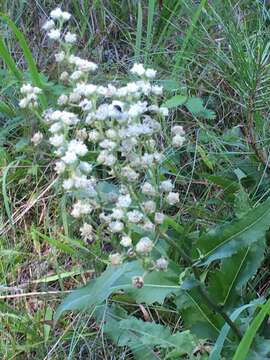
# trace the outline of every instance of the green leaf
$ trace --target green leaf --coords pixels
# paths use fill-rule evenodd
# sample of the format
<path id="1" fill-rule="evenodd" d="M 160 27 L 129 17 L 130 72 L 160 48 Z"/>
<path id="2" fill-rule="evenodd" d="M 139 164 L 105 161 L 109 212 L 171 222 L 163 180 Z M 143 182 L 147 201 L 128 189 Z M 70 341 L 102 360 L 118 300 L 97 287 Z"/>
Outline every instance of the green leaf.
<path id="1" fill-rule="evenodd" d="M 194 336 L 191 335 L 189 331 L 177 332 L 176 334 L 172 335 L 169 328 L 152 322 L 145 322 L 134 317 L 130 317 L 120 321 L 108 321 L 105 326 L 105 332 L 120 346 L 127 346 L 133 349 L 137 349 L 141 347 L 147 348 L 152 350 L 155 345 L 165 349 L 175 349 L 179 352 L 179 356 L 189 355 L 196 346 L 196 342 Z M 145 359 L 145 357 L 136 357 L 139 359 Z"/>
<path id="2" fill-rule="evenodd" d="M 42 89 L 44 88 L 44 84 L 41 80 L 35 61 L 30 50 L 26 40 L 23 34 L 18 28 L 12 20 L 6 15 L 2 13 L 0 13 L 0 17 L 1 17 L 3 21 L 5 21 L 14 33 L 18 41 L 20 46 L 22 49 L 26 60 L 28 64 L 29 70 L 33 84 L 38 87 Z M 46 107 L 47 103 L 44 93 L 40 95 L 40 100 L 44 108 Z M 13 69 L 13 73 L 14 71 L 16 69 Z M 6 61 L 6 56 L 5 59 Z"/>
<path id="3" fill-rule="evenodd" d="M 270 225 L 270 198 L 255 208 L 247 212 L 245 216 L 237 220 L 210 230 L 206 233 L 199 237 L 197 244 L 197 248 L 200 254 L 201 254 L 197 264 L 204 265 L 208 265 L 215 260 L 216 260 L 228 257 L 232 255 L 242 248 L 250 245 L 265 237 L 266 232 Z"/>
<path id="4" fill-rule="evenodd" d="M 242 288 L 253 275 L 255 274 L 264 258 L 265 242 L 263 238 L 259 242 L 247 248 L 242 249 L 230 258 L 227 258 L 222 262 L 220 270 L 216 270 L 210 277 L 208 290 L 211 296 L 215 301 L 224 306 L 230 304 L 242 290 Z"/>
<path id="5" fill-rule="evenodd" d="M 241 341 L 236 351 L 232 360 L 246 360 L 250 350 L 253 341 L 258 332 L 258 331 L 266 316 L 269 314 L 270 310 L 270 298 L 261 308 L 261 309 L 258 314 L 257 314 L 248 328 Z"/>
<path id="6" fill-rule="evenodd" d="M 180 106 L 186 103 L 187 99 L 188 99 L 187 96 L 183 95 L 178 95 L 174 96 L 163 103 L 162 106 L 169 108 L 175 108 Z"/>
<path id="7" fill-rule="evenodd" d="M 205 108 L 203 104 L 203 102 L 201 98 L 195 97 L 191 97 L 193 98 L 189 98 L 185 105 L 190 112 L 196 116 L 201 117 L 208 119 L 215 119 L 216 116 L 214 112 Z"/>
<path id="8" fill-rule="evenodd" d="M 178 277 L 169 270 L 166 272 L 162 272 L 154 271 L 147 274 L 144 279 L 144 286 L 140 289 L 136 289 L 132 288 L 126 292 L 138 303 L 145 303 L 149 305 L 156 302 L 162 304 L 167 296 L 173 293 L 176 293 L 179 289 L 178 281 Z"/>
<path id="9" fill-rule="evenodd" d="M 230 326 L 226 323 L 223 327 L 217 340 L 212 350 L 210 355 L 209 360 L 220 360 L 221 356 L 221 352 L 225 341 L 230 330 Z M 243 305 L 238 308 L 234 310 L 230 317 L 231 321 L 235 321 L 243 311 L 249 308 L 257 306 L 261 299 L 259 299 L 249 304 Z"/>
<path id="10" fill-rule="evenodd" d="M 137 275 L 142 275 L 143 269 L 139 267 L 137 262 L 135 260 L 134 262 L 126 263 L 120 266 L 116 267 L 109 267 L 103 272 L 101 276 L 93 280 L 91 280 L 89 284 L 84 287 L 74 291 L 66 298 L 58 308 L 55 315 L 56 321 L 60 317 L 63 312 L 69 310 L 85 310 L 93 305 L 97 305 L 100 304 L 110 296 L 114 291 L 118 289 L 122 289 L 126 287 L 130 288 L 131 284 L 131 277 Z M 129 279 L 129 282 L 126 280 Z"/>

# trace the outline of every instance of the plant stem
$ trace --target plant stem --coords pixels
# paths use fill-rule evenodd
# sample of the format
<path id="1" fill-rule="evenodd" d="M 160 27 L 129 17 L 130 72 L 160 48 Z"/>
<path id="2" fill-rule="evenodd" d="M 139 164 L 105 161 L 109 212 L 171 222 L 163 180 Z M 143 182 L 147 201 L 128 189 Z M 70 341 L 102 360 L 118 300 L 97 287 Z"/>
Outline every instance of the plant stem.
<path id="1" fill-rule="evenodd" d="M 237 326 L 230 318 L 223 309 L 222 306 L 219 305 L 212 300 L 204 286 L 201 282 L 198 269 L 195 267 L 193 263 L 191 258 L 185 252 L 181 247 L 181 246 L 168 236 L 163 234 L 163 235 L 168 243 L 177 249 L 183 258 L 188 264 L 191 268 L 193 272 L 195 278 L 198 282 L 198 290 L 200 294 L 205 301 L 208 305 L 211 308 L 216 312 L 220 314 L 220 315 L 224 320 L 230 327 L 231 329 L 235 334 L 240 341 L 242 337 L 242 335 L 240 330 Z"/>

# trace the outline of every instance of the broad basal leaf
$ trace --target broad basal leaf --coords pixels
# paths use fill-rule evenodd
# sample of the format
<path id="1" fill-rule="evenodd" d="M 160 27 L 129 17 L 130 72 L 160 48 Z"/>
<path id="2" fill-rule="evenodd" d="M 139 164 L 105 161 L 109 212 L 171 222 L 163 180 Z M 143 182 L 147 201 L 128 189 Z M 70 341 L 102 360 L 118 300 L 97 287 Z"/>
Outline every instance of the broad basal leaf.
<path id="1" fill-rule="evenodd" d="M 168 350 L 177 349 L 179 357 L 186 354 L 190 355 L 195 347 L 196 345 L 195 338 L 191 335 L 189 331 L 177 332 L 176 334 L 172 335 L 169 328 L 153 322 L 146 322 L 134 317 L 130 317 L 120 321 L 111 320 L 106 323 L 104 330 L 119 346 L 127 346 L 134 350 L 138 350 L 142 347 L 148 349 L 150 354 L 155 346 Z M 135 358 L 143 360 L 147 358 L 147 353 Z M 154 354 L 152 351 L 152 357 Z"/>
<path id="2" fill-rule="evenodd" d="M 235 253 L 242 248 L 247 247 L 263 238 L 270 225 L 270 198 L 268 200 L 246 213 L 242 218 L 227 224 L 223 225 L 211 230 L 200 237 L 197 243 L 197 249 L 200 254 L 200 258 L 198 260 L 198 265 L 209 265 L 212 261 L 228 257 Z"/>
<path id="3" fill-rule="evenodd" d="M 241 250 L 231 257 L 226 259 L 222 262 L 220 270 L 216 270 L 211 276 L 210 278 L 208 290 L 211 296 L 214 300 L 222 305 L 227 305 L 241 292 L 242 286 L 246 284 L 249 279 L 254 275 L 261 264 L 264 257 L 265 242 L 262 238 L 259 242 L 247 248 Z"/>
<path id="4" fill-rule="evenodd" d="M 60 317 L 63 312 L 69 310 L 85 310 L 93 305 L 98 305 L 102 303 L 117 290 L 122 290 L 128 293 L 137 302 L 150 304 L 157 302 L 162 304 L 166 296 L 179 290 L 178 279 L 177 275 L 171 269 L 166 272 L 153 272 L 146 275 L 144 279 L 144 286 L 140 289 L 134 289 L 132 286 L 132 276 L 140 276 L 144 274 L 144 270 L 136 260 L 132 262 L 123 264 L 117 267 L 108 267 L 104 273 L 98 278 L 91 280 L 88 285 L 71 293 L 58 308 L 55 316 L 56 320 Z"/>

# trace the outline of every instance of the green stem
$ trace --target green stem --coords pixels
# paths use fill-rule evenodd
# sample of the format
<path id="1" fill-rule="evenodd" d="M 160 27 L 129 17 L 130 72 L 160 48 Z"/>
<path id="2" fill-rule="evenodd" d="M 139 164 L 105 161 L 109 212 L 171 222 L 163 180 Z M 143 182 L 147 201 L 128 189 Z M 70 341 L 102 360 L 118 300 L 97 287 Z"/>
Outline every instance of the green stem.
<path id="1" fill-rule="evenodd" d="M 168 243 L 177 249 L 183 258 L 191 268 L 193 272 L 195 278 L 198 282 L 198 290 L 200 294 L 210 308 L 212 308 L 215 312 L 219 313 L 226 323 L 228 324 L 239 340 L 241 340 L 242 336 L 240 329 L 237 326 L 230 318 L 220 305 L 219 305 L 212 300 L 204 286 L 201 282 L 199 273 L 198 269 L 194 266 L 191 258 L 185 252 L 181 247 L 181 246 L 168 236 L 167 235 L 163 235 Z"/>

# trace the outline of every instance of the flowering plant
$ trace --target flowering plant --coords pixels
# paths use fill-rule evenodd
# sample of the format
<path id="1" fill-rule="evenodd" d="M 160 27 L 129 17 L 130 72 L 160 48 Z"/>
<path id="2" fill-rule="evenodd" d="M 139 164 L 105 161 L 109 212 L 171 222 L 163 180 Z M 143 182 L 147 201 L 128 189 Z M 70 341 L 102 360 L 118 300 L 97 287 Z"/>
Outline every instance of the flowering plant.
<path id="1" fill-rule="evenodd" d="M 221 348 L 229 331 L 234 344 L 241 339 L 244 320 L 238 324 L 235 320 L 242 310 L 232 308 L 232 299 L 239 302 L 242 297 L 242 289 L 261 264 L 265 247 L 265 234 L 269 227 L 269 200 L 248 211 L 237 213 L 236 220 L 210 230 L 199 225 L 187 230 L 178 223 L 176 216 L 181 199 L 175 183 L 175 173 L 162 171 L 166 158 L 165 144 L 168 138 L 169 145 L 177 149 L 181 148 L 185 141 L 185 131 L 177 121 L 172 124 L 168 122 L 169 109 L 184 104 L 193 115 L 213 120 L 216 114 L 204 108 L 202 99 L 176 95 L 162 104 L 163 89 L 156 81 L 156 71 L 136 62 L 130 69 L 131 81 L 125 83 L 115 80 L 107 84 L 94 82 L 98 66 L 92 61 L 81 58 L 75 53 L 76 35 L 69 30 L 67 24 L 72 15 L 58 8 L 53 10 L 43 28 L 57 49 L 55 60 L 58 66 L 61 93 L 53 107 L 40 111 L 39 102 L 43 90 L 29 83 L 22 85 L 19 106 L 37 116 L 43 123 L 43 130 L 33 134 L 31 140 L 35 147 L 45 141 L 54 150 L 55 169 L 64 193 L 69 196 L 70 213 L 73 218 L 77 231 L 88 246 L 97 243 L 101 244 L 107 259 L 108 266 L 104 272 L 85 287 L 74 292 L 65 299 L 56 312 L 56 320 L 66 310 L 82 310 L 90 306 L 103 306 L 105 301 L 116 292 L 123 292 L 136 302 L 150 304 L 156 303 L 163 304 L 166 298 L 173 299 L 175 305 L 183 317 L 187 330 L 172 335 L 168 329 L 154 323 L 150 325 L 132 316 L 128 317 L 123 308 L 111 306 L 105 320 L 106 324 L 105 331 L 120 346 L 129 346 L 135 353 L 137 344 L 133 338 L 134 330 L 142 347 L 174 348 L 174 353 L 168 359 L 177 356 L 197 355 L 196 346 L 199 340 L 189 331 L 197 326 L 194 332 L 201 337 L 205 346 L 204 330 L 217 340 L 218 346 L 211 349 L 207 344 L 203 349 L 217 358 L 221 353 Z M 198 143 L 196 148 L 209 168 L 213 166 Z M 100 319 L 99 308 L 92 310 L 96 319 Z M 119 312 L 126 317 L 118 321 L 114 320 Z M 169 136 L 165 131 L 165 125 L 171 124 Z M 243 190 L 240 182 L 234 185 L 239 191 Z M 131 328 L 133 332 L 128 336 L 125 331 Z"/>
<path id="2" fill-rule="evenodd" d="M 43 27 L 50 39 L 57 42 L 59 49 L 54 58 L 61 70 L 59 81 L 65 86 L 63 92 L 57 101 L 58 108 L 47 109 L 43 114 L 44 121 L 49 125 L 49 143 L 55 148 L 54 153 L 59 159 L 55 165 L 55 170 L 61 179 L 63 188 L 73 200 L 71 214 L 80 224 L 80 236 L 89 243 L 104 239 L 110 242 L 113 237 L 119 251 L 109 254 L 109 260 L 112 265 L 119 265 L 126 259 L 136 257 L 141 260 L 146 270 L 167 270 L 168 262 L 164 256 L 158 257 L 158 253 L 152 256 L 153 251 L 162 236 L 162 225 L 169 209 L 179 204 L 179 193 L 174 190 L 173 178 L 162 179 L 158 175 L 158 168 L 162 163 L 164 156 L 161 142 L 162 132 L 161 124 L 168 115 L 168 108 L 159 106 L 162 87 L 153 83 L 157 71 L 135 63 L 130 71 L 136 80 L 129 82 L 124 86 L 110 83 L 106 86 L 94 84 L 91 80 L 93 72 L 97 71 L 98 66 L 93 62 L 74 55 L 74 46 L 76 35 L 63 28 L 70 18 L 70 14 L 58 8 L 51 12 L 51 19 L 46 22 Z M 38 105 L 38 99 L 41 89 L 26 84 L 21 87 L 21 92 L 24 96 L 18 105 L 23 108 L 35 109 Z M 173 146 L 181 147 L 185 141 L 183 127 L 175 124 L 171 129 Z M 104 198 L 100 190 L 100 184 L 110 178 L 117 186 L 117 191 L 111 192 Z M 33 135 L 32 141 L 36 146 L 44 136 L 39 132 Z M 141 287 L 144 278 L 135 276 L 133 280 L 134 286 Z M 133 234 L 134 226 L 141 235 L 136 241 Z M 94 154 L 89 162 L 89 153 Z"/>

